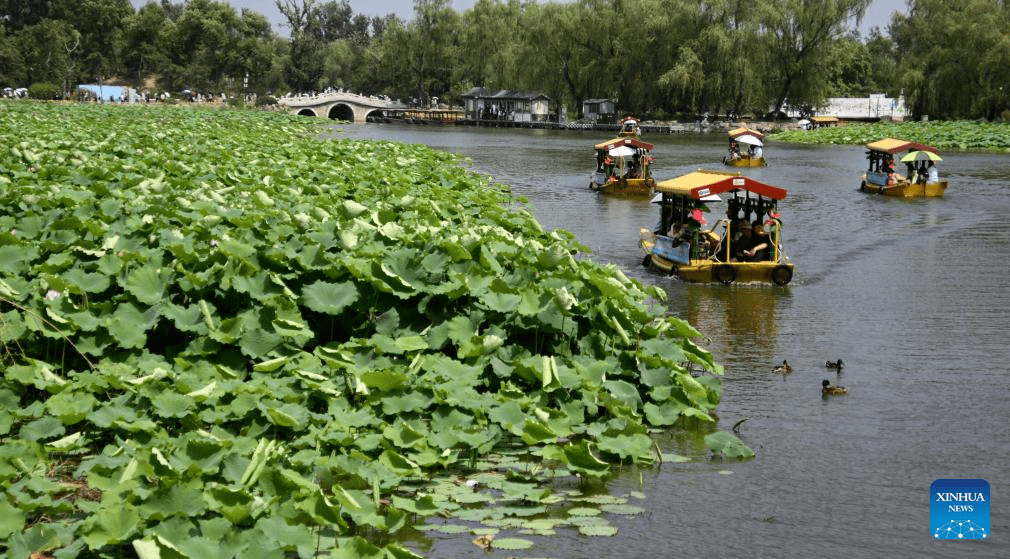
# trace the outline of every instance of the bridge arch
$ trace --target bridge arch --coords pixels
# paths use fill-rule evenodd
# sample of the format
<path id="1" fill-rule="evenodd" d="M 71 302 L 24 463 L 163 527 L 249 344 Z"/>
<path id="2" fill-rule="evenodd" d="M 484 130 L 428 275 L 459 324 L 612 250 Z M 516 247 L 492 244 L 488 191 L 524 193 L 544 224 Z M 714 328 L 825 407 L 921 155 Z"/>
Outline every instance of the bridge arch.
<path id="1" fill-rule="evenodd" d="M 319 116 L 357 123 L 365 122 L 369 115 L 380 118 L 387 115 L 389 110 L 403 110 L 407 107 L 398 100 L 392 100 L 386 97 L 365 96 L 350 92 L 329 90 L 321 94 L 288 96 L 278 99 L 278 103 L 289 110 L 294 114 L 308 116 Z"/>
<path id="2" fill-rule="evenodd" d="M 338 102 L 332 105 L 327 112 L 327 117 L 331 119 L 353 122 L 357 121 L 354 107 L 347 103 Z"/>

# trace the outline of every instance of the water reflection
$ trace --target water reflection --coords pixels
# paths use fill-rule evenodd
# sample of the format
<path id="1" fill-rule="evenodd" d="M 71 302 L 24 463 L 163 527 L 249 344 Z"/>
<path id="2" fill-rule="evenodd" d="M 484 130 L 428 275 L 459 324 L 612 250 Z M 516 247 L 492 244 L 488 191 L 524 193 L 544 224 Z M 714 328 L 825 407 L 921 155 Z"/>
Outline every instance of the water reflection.
<path id="1" fill-rule="evenodd" d="M 770 288 L 766 286 L 736 286 L 732 287 L 697 285 L 686 285 L 685 298 L 670 305 L 671 312 L 682 317 L 702 332 L 723 337 L 728 341 L 737 340 L 743 343 L 754 343 L 771 352 L 766 356 L 774 356 L 777 331 L 776 310 L 781 300 L 781 291 L 788 288 Z"/>

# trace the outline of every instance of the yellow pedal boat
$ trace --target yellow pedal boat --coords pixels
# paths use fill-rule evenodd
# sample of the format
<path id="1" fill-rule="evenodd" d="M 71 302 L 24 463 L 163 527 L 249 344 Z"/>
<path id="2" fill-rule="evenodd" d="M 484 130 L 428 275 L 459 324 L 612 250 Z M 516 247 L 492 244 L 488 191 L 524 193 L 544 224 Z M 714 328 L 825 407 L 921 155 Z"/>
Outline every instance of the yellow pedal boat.
<path id="1" fill-rule="evenodd" d="M 648 196 L 652 194 L 655 184 L 650 168 L 653 158 L 650 153 L 654 145 L 631 137 L 620 137 L 595 145 L 597 166 L 590 180 L 590 188 L 604 194 L 627 196 Z"/>
<path id="2" fill-rule="evenodd" d="M 943 197 L 949 181 L 939 179 L 935 163 L 942 161 L 936 148 L 914 142 L 891 138 L 886 138 L 867 145 L 867 158 L 869 162 L 869 168 L 862 176 L 860 187 L 861 191 L 896 197 Z M 899 161 L 905 164 L 906 174 L 896 172 L 895 156 L 907 152 Z"/>
<path id="3" fill-rule="evenodd" d="M 686 281 L 731 283 L 738 282 L 760 282 L 787 285 L 793 277 L 794 266 L 783 250 L 782 224 L 777 207 L 778 202 L 786 197 L 787 190 L 754 180 L 739 173 L 700 170 L 683 176 L 657 183 L 655 201 L 660 206 L 660 220 L 653 229 L 640 228 L 640 246 L 645 254 L 642 265 L 661 270 Z M 703 214 L 709 211 L 707 203 L 722 203 L 721 194 L 726 196 L 726 217 L 718 220 L 709 230 L 702 227 L 708 223 Z"/>
<path id="4" fill-rule="evenodd" d="M 735 167 L 751 167 L 766 166 L 767 163 L 763 155 L 763 145 L 764 135 L 756 130 L 742 127 L 728 131 L 729 141 L 729 149 L 723 160 L 724 164 Z"/>

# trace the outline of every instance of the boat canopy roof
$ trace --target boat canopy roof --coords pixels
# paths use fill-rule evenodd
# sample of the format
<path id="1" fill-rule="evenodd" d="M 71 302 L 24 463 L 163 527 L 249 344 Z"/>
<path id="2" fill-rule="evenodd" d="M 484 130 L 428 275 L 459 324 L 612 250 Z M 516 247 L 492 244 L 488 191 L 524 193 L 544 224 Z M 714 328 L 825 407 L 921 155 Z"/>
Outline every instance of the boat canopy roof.
<path id="1" fill-rule="evenodd" d="M 714 194 L 739 190 L 744 190 L 777 200 L 784 199 L 788 192 L 784 189 L 766 184 L 737 173 L 700 170 L 682 176 L 657 183 L 655 188 L 657 192 L 694 198 L 699 200 Z"/>
<path id="2" fill-rule="evenodd" d="M 936 148 L 915 142 L 891 138 L 886 138 L 867 144 L 867 146 L 870 150 L 892 154 L 910 150 L 926 151 L 936 154 L 938 152 Z"/>
<path id="3" fill-rule="evenodd" d="M 735 139 L 741 136 L 747 135 L 751 135 L 755 137 L 760 140 L 764 140 L 764 135 L 756 130 L 744 127 L 740 127 L 729 131 L 728 133 L 729 137 Z"/>
<path id="4" fill-rule="evenodd" d="M 648 151 L 653 149 L 654 145 L 635 138 L 625 137 L 619 137 L 595 145 L 595 150 L 609 150 L 621 146 L 626 146 L 644 149 Z"/>

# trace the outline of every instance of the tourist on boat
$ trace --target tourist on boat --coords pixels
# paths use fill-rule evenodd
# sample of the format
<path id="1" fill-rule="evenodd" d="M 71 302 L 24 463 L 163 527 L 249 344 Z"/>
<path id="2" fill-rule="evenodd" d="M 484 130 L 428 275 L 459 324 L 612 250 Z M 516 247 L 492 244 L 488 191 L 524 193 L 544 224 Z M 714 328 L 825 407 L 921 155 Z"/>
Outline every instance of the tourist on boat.
<path id="1" fill-rule="evenodd" d="M 770 244 L 768 236 L 763 227 L 763 223 L 760 220 L 753 223 L 751 233 L 747 242 L 749 247 L 742 251 L 743 260 L 752 262 L 768 260 Z"/>
<path id="2" fill-rule="evenodd" d="M 927 165 L 927 184 L 935 184 L 939 182 L 938 175 L 938 170 L 931 159 Z"/>
<path id="3" fill-rule="evenodd" d="M 752 228 L 745 224 L 737 226 L 738 235 L 737 233 L 732 241 L 732 247 L 734 254 L 731 261 L 736 262 L 743 262 L 749 259 L 746 252 L 751 246 Z"/>
<path id="4" fill-rule="evenodd" d="M 740 150 L 739 146 L 736 141 L 731 141 L 727 156 L 727 161 L 734 160 L 740 158 Z"/>
<path id="5" fill-rule="evenodd" d="M 740 247 L 739 244 L 743 238 L 749 238 L 750 231 L 750 227 L 746 218 L 736 218 L 732 224 L 732 233 L 731 242 L 735 245 L 735 249 L 739 250 L 747 247 Z"/>
<path id="6" fill-rule="evenodd" d="M 763 155 L 763 148 L 759 145 L 756 146 L 754 146 L 753 152 L 753 156 L 756 160 L 757 159 L 761 158 Z"/>

